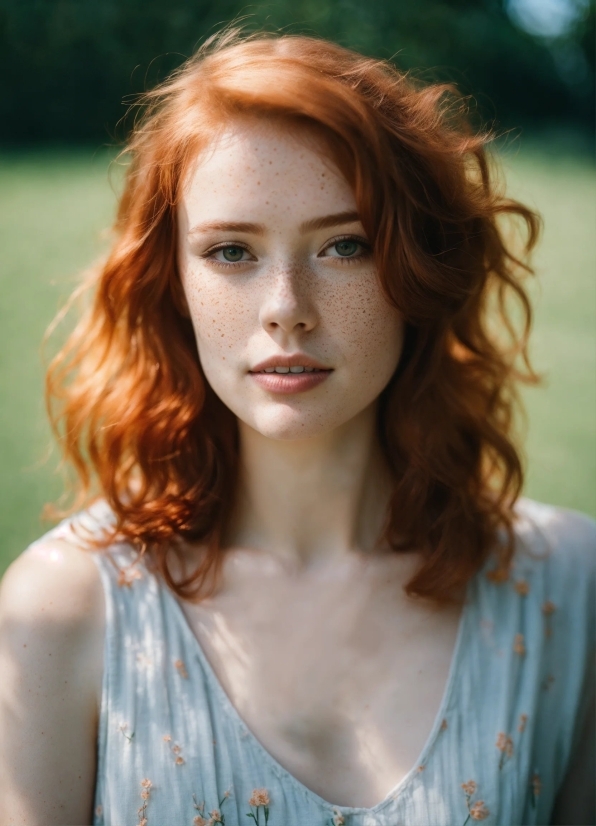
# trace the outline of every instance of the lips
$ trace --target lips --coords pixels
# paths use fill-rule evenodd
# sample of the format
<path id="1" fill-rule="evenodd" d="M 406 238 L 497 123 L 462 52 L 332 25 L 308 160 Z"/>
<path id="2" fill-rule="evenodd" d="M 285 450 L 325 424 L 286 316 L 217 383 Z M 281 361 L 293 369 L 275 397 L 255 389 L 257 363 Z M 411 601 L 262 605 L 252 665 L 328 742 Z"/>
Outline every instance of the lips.
<path id="1" fill-rule="evenodd" d="M 317 386 L 326 380 L 334 370 L 307 356 L 300 354 L 295 354 L 290 356 L 277 356 L 260 362 L 249 371 L 249 375 L 264 389 L 273 393 L 286 395 L 304 392 Z"/>
<path id="2" fill-rule="evenodd" d="M 287 372 L 297 373 L 291 369 L 294 368 L 303 367 L 309 372 L 316 370 L 330 372 L 332 369 L 304 354 L 297 353 L 292 355 L 283 355 L 272 357 L 261 362 L 251 368 L 250 372 L 254 374 L 275 371 L 276 368 L 287 368 Z"/>

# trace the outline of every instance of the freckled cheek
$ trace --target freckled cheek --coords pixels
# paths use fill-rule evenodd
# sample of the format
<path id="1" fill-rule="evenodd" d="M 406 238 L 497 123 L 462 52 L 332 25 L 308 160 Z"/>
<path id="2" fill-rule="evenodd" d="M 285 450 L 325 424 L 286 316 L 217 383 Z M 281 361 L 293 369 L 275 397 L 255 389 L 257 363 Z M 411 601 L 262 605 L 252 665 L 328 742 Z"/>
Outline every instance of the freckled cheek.
<path id="1" fill-rule="evenodd" d="M 247 328 L 251 314 L 251 310 L 236 289 L 220 282 L 215 284 L 205 279 L 200 282 L 198 277 L 188 279 L 184 289 L 201 357 L 227 351 L 246 342 L 248 332 Z"/>
<path id="2" fill-rule="evenodd" d="M 327 302 L 327 318 L 336 335 L 344 343 L 342 348 L 351 368 L 357 371 L 362 370 L 373 380 L 380 373 L 385 374 L 396 367 L 401 351 L 403 332 L 403 325 L 397 312 L 386 301 L 376 283 L 358 283 L 345 285 L 343 290 Z"/>

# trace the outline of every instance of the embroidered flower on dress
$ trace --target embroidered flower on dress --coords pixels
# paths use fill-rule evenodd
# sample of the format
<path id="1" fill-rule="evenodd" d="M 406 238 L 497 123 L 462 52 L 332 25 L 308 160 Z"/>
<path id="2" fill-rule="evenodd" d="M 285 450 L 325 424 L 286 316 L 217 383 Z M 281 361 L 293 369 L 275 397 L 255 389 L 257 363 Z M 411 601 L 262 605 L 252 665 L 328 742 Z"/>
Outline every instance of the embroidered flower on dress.
<path id="1" fill-rule="evenodd" d="M 205 802 L 198 803 L 195 795 L 193 792 L 193 806 L 200 813 L 193 818 L 193 826 L 214 826 L 218 824 L 225 826 L 225 818 L 221 810 L 224 804 L 231 794 L 231 790 L 227 790 L 223 795 L 219 803 L 219 808 L 213 809 L 209 814 L 209 820 L 204 816 Z"/>
<path id="2" fill-rule="evenodd" d="M 472 819 L 480 821 L 486 819 L 490 813 L 482 800 L 479 800 L 474 803 L 470 809 L 469 812 Z"/>
<path id="3" fill-rule="evenodd" d="M 193 805 L 196 810 L 202 815 L 204 814 L 205 804 L 204 800 L 199 803 L 197 801 L 196 796 L 193 792 L 192 798 L 193 796 Z"/>
<path id="4" fill-rule="evenodd" d="M 446 719 L 443 719 L 440 727 L 440 731 L 443 731 L 447 729 L 448 728 L 448 724 Z"/>
<path id="5" fill-rule="evenodd" d="M 551 619 L 552 614 L 556 611 L 556 606 L 552 601 L 548 600 L 543 603 L 541 610 L 545 618 L 545 636 L 549 638 L 552 634 Z"/>
<path id="6" fill-rule="evenodd" d="M 516 592 L 522 596 L 526 596 L 529 592 L 529 583 L 523 579 L 519 579 L 514 584 L 514 588 Z"/>
<path id="7" fill-rule="evenodd" d="M 524 641 L 524 635 L 520 633 L 515 635 L 513 646 L 513 649 L 515 653 L 521 656 L 524 656 L 526 652 Z"/>
<path id="8" fill-rule="evenodd" d="M 503 732 L 499 732 L 496 744 L 497 749 L 502 752 L 499 764 L 499 769 L 501 769 L 505 761 L 513 756 L 513 742 L 510 736 L 509 736 Z"/>
<path id="9" fill-rule="evenodd" d="M 532 804 L 535 808 L 539 795 L 540 796 L 542 785 L 540 777 L 538 770 L 535 769 L 532 775 L 530 783 L 531 787 L 532 795 Z"/>
<path id="10" fill-rule="evenodd" d="M 497 739 L 496 745 L 499 750 L 507 754 L 507 756 L 512 756 L 513 752 L 513 743 L 511 738 L 503 732 L 500 732 Z"/>
<path id="11" fill-rule="evenodd" d="M 134 580 L 141 579 L 143 574 L 135 567 L 127 567 L 129 568 L 120 569 L 117 583 L 119 587 L 131 587 Z"/>
<path id="12" fill-rule="evenodd" d="M 103 808 L 101 804 L 100 804 L 96 806 L 95 810 L 95 814 L 97 817 L 101 817 L 103 813 Z"/>
<path id="13" fill-rule="evenodd" d="M 142 806 L 137 811 L 139 818 L 138 826 L 147 826 L 148 821 L 146 816 L 147 812 L 147 805 L 152 787 L 152 781 L 145 777 L 140 783 L 142 790 L 140 794 L 143 801 Z"/>
<path id="14" fill-rule="evenodd" d="M 121 722 L 118 726 L 117 730 L 121 733 L 130 743 L 134 737 L 134 730 L 130 735 L 127 733 L 128 725 L 126 722 Z"/>
<path id="15" fill-rule="evenodd" d="M 474 820 L 484 820 L 491 814 L 485 805 L 483 800 L 475 801 L 472 805 L 470 802 L 471 797 L 474 795 L 477 789 L 477 783 L 473 780 L 468 781 L 461 784 L 461 785 L 466 797 L 466 804 L 468 811 L 468 816 L 463 825 L 464 826 L 469 822 L 470 818 Z"/>
<path id="16" fill-rule="evenodd" d="M 174 663 L 174 664 L 178 672 L 183 679 L 188 679 L 188 674 L 185 665 L 184 661 L 178 658 Z"/>
<path id="17" fill-rule="evenodd" d="M 507 568 L 496 568 L 486 572 L 485 577 L 491 582 L 495 584 L 500 584 L 508 580 L 510 575 L 510 570 Z"/>
<path id="18" fill-rule="evenodd" d="M 332 818 L 332 822 L 333 826 L 345 826 L 345 818 L 342 813 L 335 809 Z"/>
<path id="19" fill-rule="evenodd" d="M 170 750 L 174 756 L 176 765 L 184 765 L 185 761 L 181 754 L 182 750 L 179 744 L 175 743 L 174 745 L 170 746 Z M 169 744 L 172 740 L 171 735 L 168 734 L 163 736 L 163 741 Z"/>
<path id="20" fill-rule="evenodd" d="M 421 772 L 425 769 L 425 765 L 419 765 L 417 769 L 417 770 L 419 773 Z"/>
<path id="21" fill-rule="evenodd" d="M 525 729 L 528 716 L 527 714 L 521 714 L 518 726 L 518 731 L 523 733 Z"/>
<path id="22" fill-rule="evenodd" d="M 255 824 L 260 824 L 260 810 L 263 809 L 264 819 L 265 826 L 267 826 L 269 815 L 269 810 L 270 800 L 268 791 L 264 788 L 253 789 L 252 795 L 248 802 L 250 807 L 255 809 L 255 812 L 251 811 L 246 815 L 254 820 Z"/>
<path id="23" fill-rule="evenodd" d="M 255 807 L 268 806 L 270 802 L 268 791 L 264 787 L 259 789 L 254 789 L 251 797 L 249 800 L 249 805 Z"/>

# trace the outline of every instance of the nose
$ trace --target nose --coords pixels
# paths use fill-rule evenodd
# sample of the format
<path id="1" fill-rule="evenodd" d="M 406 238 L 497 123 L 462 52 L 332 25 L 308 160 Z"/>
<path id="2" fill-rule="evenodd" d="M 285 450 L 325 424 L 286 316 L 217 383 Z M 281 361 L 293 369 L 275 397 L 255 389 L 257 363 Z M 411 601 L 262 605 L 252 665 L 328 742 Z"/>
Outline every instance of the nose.
<path id="1" fill-rule="evenodd" d="M 318 320 L 313 301 L 313 286 L 307 272 L 300 271 L 300 268 L 287 266 L 280 269 L 277 274 L 269 273 L 266 277 L 265 295 L 260 310 L 260 322 L 263 328 L 270 333 L 280 332 L 286 334 L 311 331 L 316 325 Z"/>

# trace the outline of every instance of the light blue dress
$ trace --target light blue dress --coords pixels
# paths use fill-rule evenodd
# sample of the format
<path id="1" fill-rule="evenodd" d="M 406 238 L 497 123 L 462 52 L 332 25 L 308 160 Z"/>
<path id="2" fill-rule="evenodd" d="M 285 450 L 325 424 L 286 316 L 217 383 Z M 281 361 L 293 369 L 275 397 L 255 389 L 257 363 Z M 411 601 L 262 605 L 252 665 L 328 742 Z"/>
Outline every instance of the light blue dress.
<path id="1" fill-rule="evenodd" d="M 246 727 L 220 685 L 171 590 L 142 563 L 129 568 L 135 556 L 129 545 L 115 545 L 106 553 L 93 552 L 105 590 L 107 613 L 103 691 L 99 731 L 94 826 L 201 826 L 205 824 L 289 826 L 459 826 L 481 821 L 488 825 L 548 824 L 556 792 L 562 781 L 594 687 L 596 551 L 596 522 L 579 514 L 524 500 L 518 504 L 517 549 L 509 579 L 499 582 L 493 577 L 494 563 L 491 559 L 469 584 L 448 679 L 435 722 L 417 762 L 386 798 L 371 808 L 335 806 L 304 786 L 273 758 Z M 54 535 L 96 533 L 111 515 L 105 505 L 100 504 L 55 528 Z"/>

